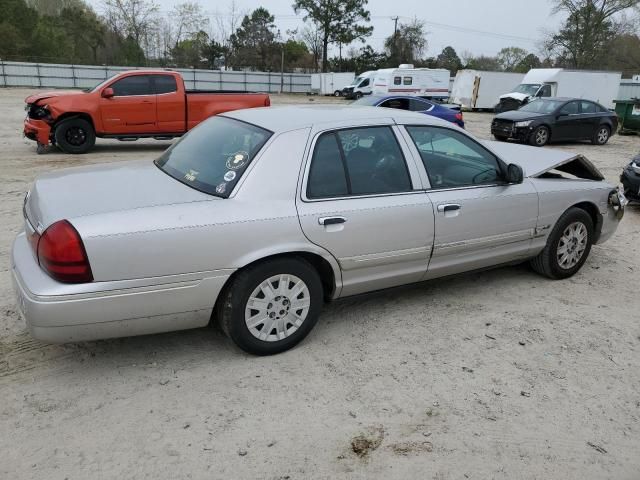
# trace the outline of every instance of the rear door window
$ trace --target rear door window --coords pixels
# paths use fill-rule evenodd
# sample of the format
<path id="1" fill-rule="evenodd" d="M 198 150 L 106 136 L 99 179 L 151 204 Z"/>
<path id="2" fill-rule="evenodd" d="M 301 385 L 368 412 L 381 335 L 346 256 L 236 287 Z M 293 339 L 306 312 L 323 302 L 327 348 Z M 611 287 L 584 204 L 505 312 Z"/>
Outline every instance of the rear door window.
<path id="1" fill-rule="evenodd" d="M 172 93 L 177 91 L 177 83 L 175 77 L 170 75 L 154 75 L 153 78 L 155 89 L 155 93 L 158 94 Z"/>
<path id="2" fill-rule="evenodd" d="M 342 130 L 323 134 L 317 141 L 310 168 L 307 186 L 307 197 L 313 199 L 352 195 L 367 195 L 405 192 L 413 189 L 403 154 L 393 132 L 390 127 L 368 127 Z"/>
<path id="3" fill-rule="evenodd" d="M 591 102 L 587 101 L 582 101 L 580 102 L 581 108 L 581 112 L 584 114 L 592 114 L 597 113 L 598 110 L 597 105 Z"/>
<path id="4" fill-rule="evenodd" d="M 409 110 L 410 103 L 408 99 L 400 98 L 395 99 L 391 99 L 387 100 L 379 105 L 382 107 L 398 109 L 405 110 Z"/>
<path id="5" fill-rule="evenodd" d="M 133 75 L 121 79 L 110 85 L 114 92 L 114 96 L 132 96 L 153 95 L 154 93 L 152 88 L 150 76 L 148 75 Z"/>
<path id="6" fill-rule="evenodd" d="M 431 103 L 424 101 L 416 99 L 411 99 L 410 102 L 410 110 L 412 111 L 416 111 L 420 112 L 430 110 L 433 106 Z"/>
<path id="7" fill-rule="evenodd" d="M 156 165 L 173 178 L 197 190 L 220 197 L 227 198 L 235 185 L 272 134 L 272 132 L 250 124 L 222 116 L 216 116 L 208 119 L 192 130 L 166 151 L 155 161 Z"/>
<path id="8" fill-rule="evenodd" d="M 576 101 L 572 101 L 563 106 L 560 111 L 561 114 L 570 115 L 578 114 L 579 112 L 579 102 Z"/>

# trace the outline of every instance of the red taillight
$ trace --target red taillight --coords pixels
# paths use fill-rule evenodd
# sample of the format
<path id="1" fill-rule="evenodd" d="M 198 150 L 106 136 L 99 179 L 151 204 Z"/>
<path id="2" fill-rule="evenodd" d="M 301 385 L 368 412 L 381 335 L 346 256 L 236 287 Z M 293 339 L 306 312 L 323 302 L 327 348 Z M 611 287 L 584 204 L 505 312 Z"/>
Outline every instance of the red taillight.
<path id="1" fill-rule="evenodd" d="M 268 95 L 264 102 L 264 106 L 267 107 L 269 107 L 271 105 L 270 98 Z"/>
<path id="2" fill-rule="evenodd" d="M 455 114 L 455 118 L 458 120 L 462 121 L 463 119 L 463 114 L 460 112 L 459 112 Z"/>
<path id="3" fill-rule="evenodd" d="M 50 225 L 41 236 L 37 244 L 37 255 L 40 266 L 53 278 L 64 283 L 84 283 L 93 281 L 92 273 L 83 243 L 76 229 L 66 219 Z"/>

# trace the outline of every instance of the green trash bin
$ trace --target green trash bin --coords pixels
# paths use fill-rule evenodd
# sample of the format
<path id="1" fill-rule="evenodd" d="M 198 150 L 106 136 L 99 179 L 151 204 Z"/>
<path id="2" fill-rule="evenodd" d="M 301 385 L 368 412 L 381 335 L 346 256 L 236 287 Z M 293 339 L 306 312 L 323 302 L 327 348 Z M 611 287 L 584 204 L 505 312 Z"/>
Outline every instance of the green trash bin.
<path id="1" fill-rule="evenodd" d="M 640 98 L 634 98 L 627 100 L 614 100 L 615 105 L 616 103 L 615 111 L 619 120 L 619 125 L 620 133 L 640 133 Z"/>

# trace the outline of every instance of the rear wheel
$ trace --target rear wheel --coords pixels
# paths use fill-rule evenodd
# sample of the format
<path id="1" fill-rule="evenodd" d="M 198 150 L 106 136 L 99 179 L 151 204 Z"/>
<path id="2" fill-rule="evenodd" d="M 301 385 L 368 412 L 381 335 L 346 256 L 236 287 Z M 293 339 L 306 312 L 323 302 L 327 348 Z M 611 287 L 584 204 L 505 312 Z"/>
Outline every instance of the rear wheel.
<path id="1" fill-rule="evenodd" d="M 283 258 L 263 262 L 239 272 L 223 293 L 217 307 L 217 318 L 223 330 L 242 350 L 255 355 L 271 355 L 290 349 L 306 337 L 317 321 L 322 307 L 323 297 L 323 289 L 319 275 L 312 265 L 300 258 Z"/>
<path id="2" fill-rule="evenodd" d="M 56 126 L 54 135 L 57 144 L 65 153 L 76 154 L 82 154 L 87 152 L 94 146 L 96 138 L 94 129 L 90 122 L 81 118 L 71 118 L 61 122 Z"/>
<path id="3" fill-rule="evenodd" d="M 334 93 L 334 96 L 337 97 L 341 97 L 342 95 L 342 94 L 340 90 L 336 90 Z"/>
<path id="4" fill-rule="evenodd" d="M 538 126 L 532 133 L 529 139 L 530 144 L 534 146 L 542 147 L 548 143 L 550 137 L 550 133 L 548 128 L 544 126 Z"/>
<path id="5" fill-rule="evenodd" d="M 567 278 L 573 275 L 582 267 L 590 252 L 594 234 L 593 222 L 591 216 L 585 211 L 577 207 L 573 207 L 566 211 L 557 222 L 548 238 L 546 247 L 538 256 L 531 260 L 531 265 L 535 271 L 552 279 L 560 279 Z"/>
<path id="6" fill-rule="evenodd" d="M 604 125 L 599 127 L 598 128 L 595 133 L 591 140 L 592 144 L 598 145 L 602 145 L 606 144 L 610 137 L 610 130 L 608 126 Z"/>

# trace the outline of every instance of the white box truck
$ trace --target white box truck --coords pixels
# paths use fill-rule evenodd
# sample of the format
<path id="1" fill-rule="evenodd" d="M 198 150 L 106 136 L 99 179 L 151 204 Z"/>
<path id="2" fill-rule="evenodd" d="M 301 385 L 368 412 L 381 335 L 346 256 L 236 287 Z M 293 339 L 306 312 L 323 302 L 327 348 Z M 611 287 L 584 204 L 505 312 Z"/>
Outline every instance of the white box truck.
<path id="1" fill-rule="evenodd" d="M 443 69 L 417 68 L 410 64 L 402 64 L 399 68 L 381 69 L 377 70 L 374 75 L 372 91 L 373 94 L 394 94 L 413 95 L 431 98 L 431 99 L 446 100 L 449 96 L 450 71 Z"/>
<path id="2" fill-rule="evenodd" d="M 621 73 L 600 71 L 571 70 L 556 68 L 531 69 L 526 75 L 520 84 L 511 92 L 500 96 L 500 100 L 494 111 L 498 113 L 517 109 L 537 97 L 560 97 L 583 98 L 597 102 L 610 109 L 614 108 L 614 101 L 620 87 Z"/>
<path id="3" fill-rule="evenodd" d="M 451 91 L 450 98 L 452 103 L 459 104 L 462 108 L 472 110 L 485 109 L 489 109 L 493 110 L 502 94 L 513 91 L 522 81 L 525 77 L 525 73 L 498 72 L 464 69 L 457 72 Z"/>
<path id="4" fill-rule="evenodd" d="M 311 75 L 311 94 L 320 95 L 332 95 L 338 97 L 342 95 L 342 90 L 345 85 L 352 83 L 355 77 L 355 72 L 330 72 L 328 73 L 317 73 Z"/>

